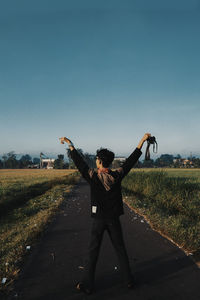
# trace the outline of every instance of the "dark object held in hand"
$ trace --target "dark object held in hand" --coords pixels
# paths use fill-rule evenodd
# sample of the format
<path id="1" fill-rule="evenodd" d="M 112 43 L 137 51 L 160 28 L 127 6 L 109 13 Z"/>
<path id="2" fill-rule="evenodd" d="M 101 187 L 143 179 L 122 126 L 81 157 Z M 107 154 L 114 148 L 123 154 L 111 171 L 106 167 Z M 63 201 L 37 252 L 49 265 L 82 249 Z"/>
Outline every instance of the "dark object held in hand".
<path id="1" fill-rule="evenodd" d="M 153 136 L 152 136 L 148 138 L 147 141 L 147 146 L 145 156 L 145 160 L 150 160 L 150 150 L 149 150 L 151 143 L 153 146 L 153 152 L 156 153 L 157 153 L 158 145 L 155 137 Z"/>

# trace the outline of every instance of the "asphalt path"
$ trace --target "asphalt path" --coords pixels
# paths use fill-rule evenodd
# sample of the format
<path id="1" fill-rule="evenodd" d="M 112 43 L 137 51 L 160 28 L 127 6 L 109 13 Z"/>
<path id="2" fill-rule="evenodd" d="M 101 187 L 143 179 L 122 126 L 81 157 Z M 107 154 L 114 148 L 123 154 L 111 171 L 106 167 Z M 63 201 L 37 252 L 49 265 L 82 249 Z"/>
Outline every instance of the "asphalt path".
<path id="1" fill-rule="evenodd" d="M 137 287 L 133 290 L 126 289 L 123 284 L 118 262 L 116 255 L 108 236 L 107 232 L 105 232 L 96 271 L 96 290 L 94 294 L 88 296 L 76 291 L 74 285 L 81 277 L 89 243 L 90 231 L 92 220 L 90 216 L 90 202 L 89 187 L 85 181 L 81 180 L 80 182 L 66 198 L 56 216 L 37 245 L 31 248 L 29 255 L 27 256 L 20 275 L 14 286 L 14 290 L 8 299 L 39 300 L 56 300 L 107 299 L 164 300 L 200 300 L 200 270 L 194 263 L 190 257 L 186 256 L 184 252 L 172 243 L 150 228 L 149 224 L 124 204 L 125 211 L 125 215 L 120 216 L 126 245 L 132 271 L 135 275 L 137 280 Z"/>

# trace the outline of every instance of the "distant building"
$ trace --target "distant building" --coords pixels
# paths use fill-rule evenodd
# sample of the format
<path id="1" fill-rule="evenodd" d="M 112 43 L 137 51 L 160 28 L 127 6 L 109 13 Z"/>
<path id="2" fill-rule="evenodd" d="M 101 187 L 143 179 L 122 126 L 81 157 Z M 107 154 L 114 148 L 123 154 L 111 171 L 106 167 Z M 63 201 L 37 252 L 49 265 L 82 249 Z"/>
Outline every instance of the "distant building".
<path id="1" fill-rule="evenodd" d="M 54 163 L 55 159 L 45 158 L 41 158 L 41 168 L 49 169 L 53 169 L 54 165 Z"/>
<path id="2" fill-rule="evenodd" d="M 186 166 L 193 166 L 193 162 L 187 159 L 184 159 L 183 161 L 183 165 Z"/>
<path id="3" fill-rule="evenodd" d="M 115 156 L 114 161 L 118 160 L 117 161 L 123 162 L 127 159 L 124 157 L 116 157 Z"/>
<path id="4" fill-rule="evenodd" d="M 177 164 L 182 167 L 189 167 L 187 166 L 192 167 L 194 166 L 192 161 L 188 159 L 180 158 L 175 158 L 177 159 L 173 159 L 173 163 L 176 164 Z"/>

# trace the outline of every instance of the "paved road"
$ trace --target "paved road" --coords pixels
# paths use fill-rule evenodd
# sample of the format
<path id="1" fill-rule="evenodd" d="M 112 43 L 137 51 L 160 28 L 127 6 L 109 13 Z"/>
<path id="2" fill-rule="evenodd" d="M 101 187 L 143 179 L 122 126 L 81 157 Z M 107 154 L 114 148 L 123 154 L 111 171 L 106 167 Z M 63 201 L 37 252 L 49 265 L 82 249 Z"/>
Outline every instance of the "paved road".
<path id="1" fill-rule="evenodd" d="M 74 289 L 74 284 L 81 276 L 83 262 L 84 258 L 87 254 L 87 249 L 90 232 L 91 219 L 89 209 L 89 187 L 83 179 L 74 189 L 64 202 L 58 214 L 39 243 L 34 247 L 26 260 L 24 267 L 19 279 L 16 283 L 14 292 L 18 297 L 11 296 L 10 299 L 37 300 L 70 300 L 93 299 L 97 300 L 116 299 L 155 300 L 200 300 L 200 271 L 190 258 L 185 255 L 180 249 L 151 229 L 148 224 L 125 205 L 125 215 L 121 217 L 125 240 L 132 270 L 136 274 L 138 286 L 135 290 L 127 290 L 122 284 L 117 258 L 107 234 L 105 233 L 96 272 L 96 293 L 89 296 L 80 293 Z"/>

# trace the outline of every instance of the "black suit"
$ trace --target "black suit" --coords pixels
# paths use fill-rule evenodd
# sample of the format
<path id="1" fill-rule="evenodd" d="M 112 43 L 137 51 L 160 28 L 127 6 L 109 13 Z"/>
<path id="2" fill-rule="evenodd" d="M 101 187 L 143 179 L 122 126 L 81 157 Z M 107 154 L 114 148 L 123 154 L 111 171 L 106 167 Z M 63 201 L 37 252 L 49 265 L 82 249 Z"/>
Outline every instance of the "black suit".
<path id="1" fill-rule="evenodd" d="M 107 230 L 118 257 L 121 270 L 123 274 L 124 280 L 127 283 L 132 280 L 132 277 L 127 254 L 124 242 L 119 216 L 124 213 L 121 189 L 121 181 L 128 173 L 137 161 L 142 153 L 137 147 L 133 153 L 132 153 L 121 167 L 115 171 L 110 170 L 106 173 L 99 173 L 88 167 L 83 158 L 75 149 L 71 151 L 71 156 L 75 164 L 83 176 L 90 185 L 91 191 L 91 216 L 93 217 L 93 221 L 89 249 L 89 255 L 84 274 L 84 283 L 92 289 L 94 285 L 95 270 L 100 248 L 101 243 L 104 231 Z"/>

